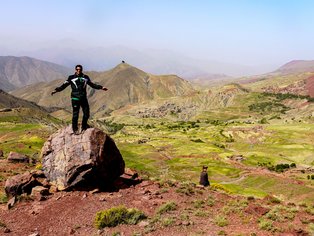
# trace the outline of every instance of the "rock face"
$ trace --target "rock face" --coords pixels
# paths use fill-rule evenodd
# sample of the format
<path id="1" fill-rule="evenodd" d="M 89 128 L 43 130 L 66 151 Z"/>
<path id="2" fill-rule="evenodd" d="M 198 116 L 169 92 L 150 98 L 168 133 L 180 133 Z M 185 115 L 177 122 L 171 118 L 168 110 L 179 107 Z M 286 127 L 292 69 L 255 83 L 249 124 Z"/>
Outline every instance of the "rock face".
<path id="1" fill-rule="evenodd" d="M 81 188 L 85 189 L 97 187 L 102 188 L 108 188 L 118 177 L 124 173 L 125 163 L 120 153 L 113 140 L 101 130 L 94 128 L 89 128 L 82 134 L 74 135 L 70 126 L 69 126 L 60 130 L 51 136 L 44 145 L 41 153 L 43 170 L 50 184 L 55 185 L 59 190 L 63 190 L 73 188 Z"/>

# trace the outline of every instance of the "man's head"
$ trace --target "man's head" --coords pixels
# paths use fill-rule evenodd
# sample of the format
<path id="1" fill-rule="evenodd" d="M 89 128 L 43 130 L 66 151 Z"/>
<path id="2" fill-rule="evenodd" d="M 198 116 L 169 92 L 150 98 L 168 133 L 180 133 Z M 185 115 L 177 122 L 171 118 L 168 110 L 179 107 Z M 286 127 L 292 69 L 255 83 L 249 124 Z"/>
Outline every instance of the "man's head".
<path id="1" fill-rule="evenodd" d="M 203 171 L 207 171 L 208 167 L 209 166 L 204 166 L 202 167 Z"/>
<path id="2" fill-rule="evenodd" d="M 80 74 L 83 72 L 83 68 L 82 65 L 77 65 L 75 66 L 76 74 Z"/>

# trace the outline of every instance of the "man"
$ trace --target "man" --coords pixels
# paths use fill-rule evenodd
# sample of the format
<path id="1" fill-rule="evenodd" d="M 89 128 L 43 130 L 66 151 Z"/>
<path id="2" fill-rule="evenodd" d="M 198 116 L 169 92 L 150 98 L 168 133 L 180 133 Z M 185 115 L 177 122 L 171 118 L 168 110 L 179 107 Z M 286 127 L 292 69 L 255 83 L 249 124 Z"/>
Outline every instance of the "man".
<path id="1" fill-rule="evenodd" d="M 200 185 L 205 186 L 205 187 L 210 185 L 208 178 L 208 174 L 207 171 L 208 167 L 207 166 L 203 166 L 202 171 L 200 175 Z"/>
<path id="2" fill-rule="evenodd" d="M 63 90 L 70 85 L 72 89 L 71 96 L 73 112 L 72 121 L 72 128 L 74 134 L 79 134 L 78 127 L 78 123 L 79 113 L 80 107 L 82 107 L 83 115 L 82 123 L 81 132 L 83 132 L 89 127 L 87 123 L 90 115 L 89 105 L 88 103 L 86 89 L 87 85 L 88 85 L 95 89 L 107 91 L 108 89 L 100 85 L 92 83 L 88 75 L 83 74 L 83 69 L 82 65 L 76 65 L 75 70 L 76 70 L 75 74 L 69 76 L 67 80 L 60 86 L 55 89 L 51 94 L 52 95 Z"/>

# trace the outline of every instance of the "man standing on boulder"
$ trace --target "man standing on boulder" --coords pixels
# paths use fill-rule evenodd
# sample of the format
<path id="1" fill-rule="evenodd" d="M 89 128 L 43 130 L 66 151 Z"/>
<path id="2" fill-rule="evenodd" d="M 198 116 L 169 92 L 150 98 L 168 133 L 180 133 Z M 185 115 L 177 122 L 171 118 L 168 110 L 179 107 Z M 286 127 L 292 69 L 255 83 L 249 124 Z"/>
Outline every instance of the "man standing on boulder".
<path id="1" fill-rule="evenodd" d="M 84 132 L 88 127 L 87 121 L 88 121 L 90 114 L 89 104 L 88 103 L 86 89 L 87 85 L 88 85 L 95 89 L 107 91 L 108 89 L 98 84 L 92 83 L 88 75 L 83 74 L 83 69 L 82 65 L 76 65 L 75 70 L 76 70 L 75 74 L 69 76 L 67 80 L 60 86 L 55 89 L 51 94 L 52 95 L 63 90 L 70 85 L 72 89 L 71 96 L 73 112 L 72 119 L 72 128 L 74 134 L 79 134 L 78 127 L 78 123 L 79 113 L 80 107 L 82 107 L 83 115 L 81 131 Z"/>

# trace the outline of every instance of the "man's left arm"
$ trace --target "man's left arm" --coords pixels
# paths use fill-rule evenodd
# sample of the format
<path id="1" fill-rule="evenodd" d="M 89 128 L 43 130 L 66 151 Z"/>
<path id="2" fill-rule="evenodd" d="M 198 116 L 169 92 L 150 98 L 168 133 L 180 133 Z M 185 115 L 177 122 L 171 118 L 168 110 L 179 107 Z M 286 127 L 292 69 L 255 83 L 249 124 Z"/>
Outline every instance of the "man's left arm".
<path id="1" fill-rule="evenodd" d="M 87 82 L 87 84 L 91 87 L 95 89 L 101 89 L 105 91 L 109 90 L 105 87 L 92 82 L 88 76 L 86 76 Z"/>

